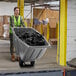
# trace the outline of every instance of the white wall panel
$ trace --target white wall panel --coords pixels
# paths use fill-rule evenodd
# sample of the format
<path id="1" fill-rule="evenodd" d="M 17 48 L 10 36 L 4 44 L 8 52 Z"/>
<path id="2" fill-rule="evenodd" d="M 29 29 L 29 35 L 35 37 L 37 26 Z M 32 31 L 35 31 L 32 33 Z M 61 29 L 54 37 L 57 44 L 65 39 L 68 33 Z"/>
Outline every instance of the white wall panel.
<path id="1" fill-rule="evenodd" d="M 68 20 L 66 21 L 71 22 L 76 22 L 76 15 L 74 16 L 68 16 Z M 70 13 L 70 12 L 69 11 L 69 13 Z"/>
<path id="2" fill-rule="evenodd" d="M 14 9 L 15 6 L 17 6 L 17 3 L 11 2 L 13 3 L 9 2 L 0 2 L 0 16 L 3 15 L 13 15 L 14 13 L 13 9 Z M 31 9 L 31 7 L 29 6 L 25 6 L 24 9 L 24 17 L 28 16 L 27 15 L 27 13 L 28 15 Z M 29 16 L 26 18 L 30 18 L 30 14 Z"/>
<path id="3" fill-rule="evenodd" d="M 70 26 L 67 26 L 67 29 L 70 30 L 76 30 L 76 22 L 69 22 L 66 24 Z"/>
<path id="4" fill-rule="evenodd" d="M 72 44 L 69 44 L 67 45 L 68 49 L 67 47 L 67 52 L 69 52 L 71 50 L 76 50 L 76 45 Z M 70 47 L 70 48 L 69 49 L 69 47 Z"/>
<path id="5" fill-rule="evenodd" d="M 71 50 L 70 49 L 67 53 L 67 61 L 68 61 L 76 57 L 76 49 L 75 51 Z M 70 51 L 72 52 L 69 52 Z"/>
<path id="6" fill-rule="evenodd" d="M 67 61 L 72 60 L 70 59 L 76 58 L 76 0 L 68 0 L 68 9 L 67 16 L 68 14 L 67 19 Z"/>
<path id="7" fill-rule="evenodd" d="M 67 14 L 71 16 L 76 16 L 76 10 L 71 10 L 75 8 L 67 8 L 69 9 Z M 70 12 L 72 13 L 69 13 Z"/>
<path id="8" fill-rule="evenodd" d="M 76 37 L 68 37 L 67 42 L 67 44 L 76 45 Z"/>
<path id="9" fill-rule="evenodd" d="M 73 30 L 67 30 L 67 36 L 76 37 L 76 30 L 75 29 Z"/>
<path id="10" fill-rule="evenodd" d="M 18 5 L 17 4 L 17 3 L 4 2 L 0 2 L 0 15 L 12 15 L 13 13 L 13 8 Z"/>

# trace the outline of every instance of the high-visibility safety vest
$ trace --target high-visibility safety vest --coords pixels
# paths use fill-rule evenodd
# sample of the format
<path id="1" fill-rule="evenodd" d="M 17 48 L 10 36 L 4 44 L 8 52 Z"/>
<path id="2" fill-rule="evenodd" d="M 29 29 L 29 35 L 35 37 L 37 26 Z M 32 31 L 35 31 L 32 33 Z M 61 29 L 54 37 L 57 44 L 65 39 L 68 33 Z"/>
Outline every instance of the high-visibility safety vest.
<path id="1" fill-rule="evenodd" d="M 20 14 L 18 17 L 18 20 L 16 20 L 15 16 L 11 16 L 11 17 L 13 21 L 12 21 L 14 24 L 13 28 L 14 27 L 20 27 L 21 26 L 20 19 Z M 10 33 L 12 33 L 12 28 L 10 24 Z"/>
<path id="2" fill-rule="evenodd" d="M 20 17 L 19 15 L 17 22 L 15 17 L 14 15 L 14 23 L 15 27 L 20 27 Z"/>

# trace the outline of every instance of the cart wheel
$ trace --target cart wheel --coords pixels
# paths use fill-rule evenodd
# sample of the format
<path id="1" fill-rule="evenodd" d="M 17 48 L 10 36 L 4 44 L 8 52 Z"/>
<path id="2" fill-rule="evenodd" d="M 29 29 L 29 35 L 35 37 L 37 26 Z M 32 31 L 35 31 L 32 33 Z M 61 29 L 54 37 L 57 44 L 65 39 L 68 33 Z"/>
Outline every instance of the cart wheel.
<path id="1" fill-rule="evenodd" d="M 35 61 L 31 61 L 31 66 L 34 66 L 35 65 Z"/>
<path id="2" fill-rule="evenodd" d="M 24 63 L 21 59 L 20 57 L 19 62 L 19 66 L 22 67 L 23 67 L 23 63 Z"/>

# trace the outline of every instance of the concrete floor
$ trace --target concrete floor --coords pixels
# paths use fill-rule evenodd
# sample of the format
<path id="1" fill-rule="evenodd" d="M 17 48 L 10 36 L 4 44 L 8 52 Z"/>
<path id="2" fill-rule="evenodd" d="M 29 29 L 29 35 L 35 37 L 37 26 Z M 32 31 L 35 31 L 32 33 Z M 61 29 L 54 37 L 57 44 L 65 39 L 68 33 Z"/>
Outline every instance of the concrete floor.
<path id="1" fill-rule="evenodd" d="M 21 68 L 20 69 L 19 64 L 16 60 L 16 62 L 12 62 L 11 59 L 9 49 L 10 44 L 9 41 L 5 40 L 0 40 L 0 70 L 1 74 L 3 72 L 22 72 L 35 71 L 48 70 L 60 70 L 64 68 L 62 67 L 58 65 L 57 66 L 56 59 L 56 48 L 57 50 L 56 46 L 52 47 L 53 48 L 48 48 L 46 52 L 42 58 L 37 60 L 36 59 L 36 63 L 34 67 L 29 67 Z"/>

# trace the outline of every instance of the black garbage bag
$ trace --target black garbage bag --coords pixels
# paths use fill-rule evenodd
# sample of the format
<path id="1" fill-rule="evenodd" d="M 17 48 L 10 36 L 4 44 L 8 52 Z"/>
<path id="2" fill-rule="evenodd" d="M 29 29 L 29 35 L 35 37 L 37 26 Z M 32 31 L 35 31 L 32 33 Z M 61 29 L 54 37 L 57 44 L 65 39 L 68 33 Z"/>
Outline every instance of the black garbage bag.
<path id="1" fill-rule="evenodd" d="M 31 46 L 41 46 L 45 45 L 45 41 L 46 42 L 42 35 L 37 32 L 34 31 L 21 29 L 22 30 L 19 29 L 17 30 L 15 30 L 16 35 L 24 42 Z"/>

